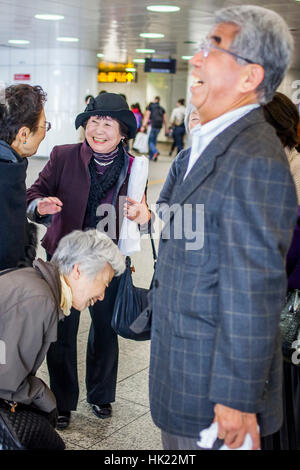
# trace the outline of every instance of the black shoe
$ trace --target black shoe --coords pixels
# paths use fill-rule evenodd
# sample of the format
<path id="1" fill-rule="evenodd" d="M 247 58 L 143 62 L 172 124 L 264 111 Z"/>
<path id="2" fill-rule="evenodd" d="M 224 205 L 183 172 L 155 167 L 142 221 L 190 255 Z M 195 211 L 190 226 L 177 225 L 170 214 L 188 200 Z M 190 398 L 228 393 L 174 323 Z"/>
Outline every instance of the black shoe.
<path id="1" fill-rule="evenodd" d="M 94 414 L 99 418 L 103 419 L 111 417 L 112 413 L 112 409 L 111 404 L 100 404 L 102 405 L 91 404 L 91 407 Z"/>
<path id="2" fill-rule="evenodd" d="M 58 416 L 57 420 L 56 429 L 60 430 L 64 430 L 65 429 L 69 426 L 71 417 L 71 412 L 69 411 L 58 411 Z"/>

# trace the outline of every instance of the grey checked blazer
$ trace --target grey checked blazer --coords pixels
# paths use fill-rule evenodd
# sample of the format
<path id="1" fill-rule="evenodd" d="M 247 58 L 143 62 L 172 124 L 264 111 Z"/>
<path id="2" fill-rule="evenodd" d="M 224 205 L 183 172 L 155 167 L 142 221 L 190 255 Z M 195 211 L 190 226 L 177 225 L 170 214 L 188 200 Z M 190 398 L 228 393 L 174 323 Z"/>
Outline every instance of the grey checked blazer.
<path id="1" fill-rule="evenodd" d="M 162 430 L 177 435 L 197 438 L 200 430 L 210 425 L 214 415 L 214 405 L 218 403 L 246 412 L 257 413 L 262 435 L 267 435 L 279 429 L 282 421 L 281 391 L 282 363 L 278 323 L 286 289 L 285 259 L 297 217 L 297 198 L 285 153 L 272 127 L 265 120 L 260 107 L 245 116 L 221 133 L 209 144 L 184 181 L 190 150 L 182 151 L 175 159 L 159 198 L 158 203 L 164 215 L 164 204 L 191 205 L 194 223 L 196 219 L 196 204 L 204 204 L 204 247 L 196 250 L 186 250 L 186 242 L 190 242 L 192 231 L 185 230 L 181 239 L 173 235 L 174 222 L 181 215 L 178 209 L 167 218 L 161 237 L 154 286 L 149 299 L 153 309 L 150 374 L 150 403 L 153 420 Z M 163 239 L 169 230 L 171 239 Z"/>

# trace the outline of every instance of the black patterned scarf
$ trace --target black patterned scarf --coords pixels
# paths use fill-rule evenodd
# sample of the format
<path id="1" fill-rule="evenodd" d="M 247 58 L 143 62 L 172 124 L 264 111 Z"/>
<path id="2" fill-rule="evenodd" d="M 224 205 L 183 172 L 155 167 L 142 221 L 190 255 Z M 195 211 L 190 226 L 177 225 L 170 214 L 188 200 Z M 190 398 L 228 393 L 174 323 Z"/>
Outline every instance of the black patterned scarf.
<path id="1" fill-rule="evenodd" d="M 96 164 L 93 157 L 90 162 L 89 167 L 90 179 L 91 183 L 87 206 L 85 217 L 84 228 L 95 228 L 102 217 L 96 216 L 97 208 L 106 196 L 108 191 L 117 183 L 124 163 L 124 150 L 122 144 L 119 144 L 118 149 L 118 153 L 103 175 L 99 175 L 97 171 Z"/>

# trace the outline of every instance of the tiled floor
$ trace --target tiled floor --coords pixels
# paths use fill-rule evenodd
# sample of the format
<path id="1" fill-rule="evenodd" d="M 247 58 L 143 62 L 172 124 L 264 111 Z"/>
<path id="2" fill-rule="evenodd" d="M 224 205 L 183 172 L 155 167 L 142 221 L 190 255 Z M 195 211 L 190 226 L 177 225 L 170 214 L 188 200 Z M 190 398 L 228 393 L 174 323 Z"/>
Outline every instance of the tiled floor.
<path id="1" fill-rule="evenodd" d="M 85 398 L 85 356 L 90 320 L 88 311 L 82 312 L 78 337 L 78 372 L 80 387 L 80 397 L 77 411 L 73 412 L 70 427 L 61 433 L 68 450 L 162 450 L 159 429 L 153 424 L 149 410 L 148 387 L 148 377 L 150 342 L 137 342 L 120 338 L 119 343 L 120 349 L 116 401 L 113 405 L 113 415 L 110 419 L 101 420 L 94 416 Z M 144 238 L 142 242 L 142 251 L 133 257 L 136 270 L 134 277 L 136 285 L 143 287 L 148 287 L 152 277 L 153 268 L 150 239 Z M 172 159 L 166 156 L 168 152 L 162 148 L 158 163 L 150 162 L 149 184 L 148 191 L 148 202 L 153 204 L 156 200 L 162 185 L 162 181 L 166 176 L 171 163 Z M 29 163 L 27 187 L 34 181 L 47 160 L 32 157 Z M 48 377 L 47 366 L 44 362 L 38 373 L 43 380 L 48 383 Z M 40 247 L 38 255 L 44 259 L 44 251 Z M 44 233 L 44 228 L 40 226 L 40 239 Z"/>

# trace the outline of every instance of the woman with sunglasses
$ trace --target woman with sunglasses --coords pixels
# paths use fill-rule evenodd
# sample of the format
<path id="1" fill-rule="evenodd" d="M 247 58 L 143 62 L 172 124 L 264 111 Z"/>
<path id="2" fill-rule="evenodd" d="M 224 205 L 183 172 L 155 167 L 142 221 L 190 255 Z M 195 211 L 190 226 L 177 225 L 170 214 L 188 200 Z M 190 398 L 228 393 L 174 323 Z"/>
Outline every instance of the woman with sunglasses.
<path id="1" fill-rule="evenodd" d="M 47 96 L 41 87 L 23 84 L 8 87 L 3 91 L 0 101 L 0 209 L 1 216 L 0 235 L 0 270 L 17 266 L 30 266 L 35 256 L 36 234 L 36 226 L 28 223 L 26 216 L 26 189 L 25 185 L 26 173 L 28 163 L 27 158 L 35 154 L 41 142 L 45 137 L 46 131 L 50 129 L 50 123 L 47 123 L 44 110 L 44 104 Z"/>

